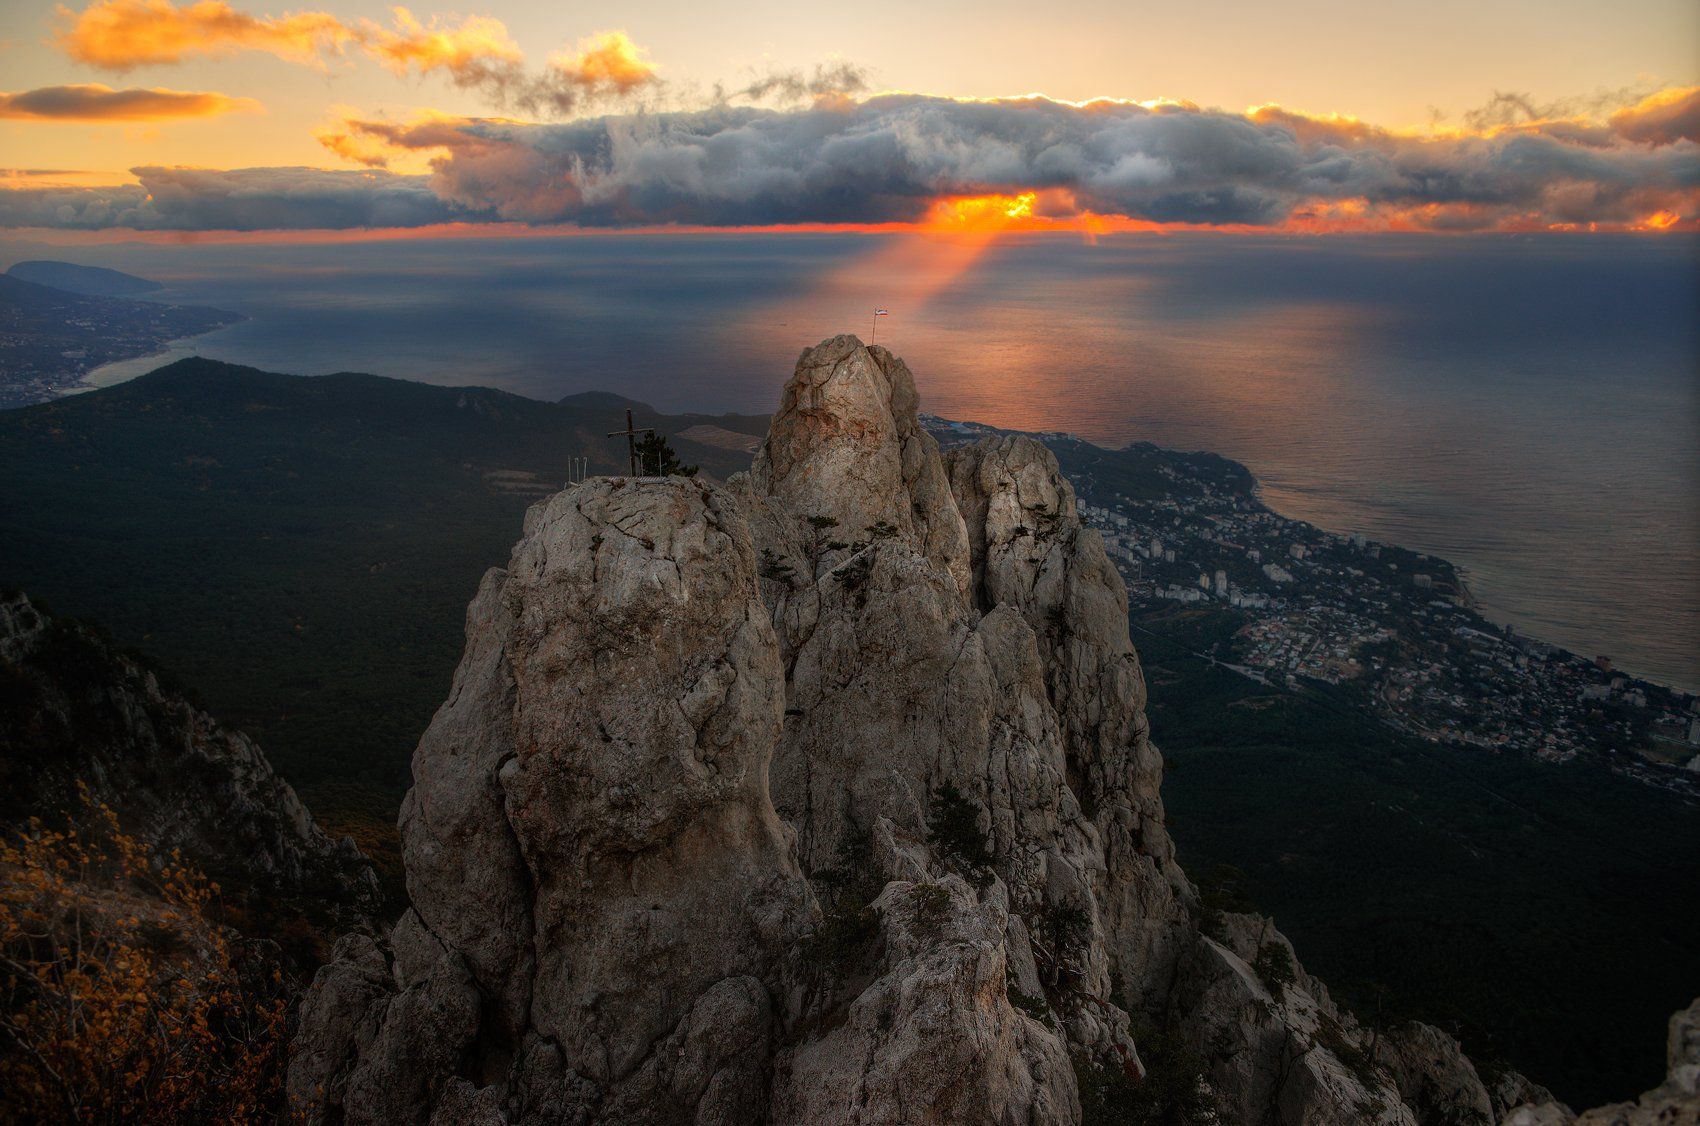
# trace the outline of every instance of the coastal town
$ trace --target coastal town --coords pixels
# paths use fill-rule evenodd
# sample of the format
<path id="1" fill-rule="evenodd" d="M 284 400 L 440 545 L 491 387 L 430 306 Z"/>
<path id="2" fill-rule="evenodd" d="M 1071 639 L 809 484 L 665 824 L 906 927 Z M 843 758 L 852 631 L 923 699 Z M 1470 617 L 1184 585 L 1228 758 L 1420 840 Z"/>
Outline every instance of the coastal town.
<path id="1" fill-rule="evenodd" d="M 1259 501 L 1250 471 L 1216 454 L 1179 454 L 1143 442 L 1113 452 L 1065 434 L 1040 434 L 1075 487 L 1082 518 L 1099 532 L 1129 591 L 1130 615 L 1137 629 L 1188 645 L 1196 655 L 1266 684 L 1321 688 L 1412 736 L 1438 743 L 1561 761 L 1594 755 L 1613 769 L 1650 785 L 1700 796 L 1700 697 L 1639 679 L 1613 667 L 1610 657 L 1578 655 L 1492 623 L 1479 612 L 1455 567 L 1446 560 L 1282 517 Z M 1001 431 L 973 424 L 928 420 L 932 432 L 947 445 Z"/>
<path id="2" fill-rule="evenodd" d="M 236 314 L 210 308 L 170 305 L 155 301 L 76 293 L 0 275 L 0 410 L 50 400 L 78 387 L 88 373 L 105 364 L 157 352 L 172 340 L 204 333 L 242 319 Z"/>

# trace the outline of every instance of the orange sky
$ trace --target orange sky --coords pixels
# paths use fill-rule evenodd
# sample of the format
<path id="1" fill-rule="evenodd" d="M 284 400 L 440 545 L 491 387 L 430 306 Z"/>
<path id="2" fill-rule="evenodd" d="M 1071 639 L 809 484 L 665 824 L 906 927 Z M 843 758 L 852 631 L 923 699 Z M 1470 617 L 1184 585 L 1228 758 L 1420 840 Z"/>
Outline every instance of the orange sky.
<path id="1" fill-rule="evenodd" d="M 0 187 L 133 184 L 132 168 L 353 168 L 376 163 L 407 174 L 439 168 L 445 149 L 394 146 L 360 133 L 359 123 L 500 118 L 564 122 L 602 114 L 698 108 L 724 96 L 781 108 L 899 88 L 969 99 L 1038 89 L 1059 102 L 1101 96 L 1222 108 L 1255 124 L 1295 129 L 1304 144 L 1376 145 L 1388 136 L 1489 136 L 1542 121 L 1617 128 L 1610 143 L 1684 144 L 1692 107 L 1681 99 L 1700 81 L 1700 7 L 1687 0 L 1627 0 L 1614 4 L 1510 0 L 1486 8 L 1449 0 L 1364 6 L 1304 0 L 1277 10 L 1215 0 L 1180 7 L 1072 0 L 1045 9 L 993 0 L 973 5 L 872 2 L 845 9 L 758 2 L 713 12 L 678 0 L 641 0 L 604 17 L 535 3 L 504 3 L 454 14 L 353 2 L 270 9 L 221 0 L 94 0 L 80 4 L 22 0 L 8 7 L 0 122 L 10 172 L 0 173 Z M 1142 218 L 1064 200 L 1034 183 L 1039 205 L 1006 214 L 1020 188 L 986 193 L 986 203 L 942 202 L 918 221 L 944 231 L 1185 229 L 1191 220 Z M 1632 205 L 1495 208 L 1490 224 L 1502 229 L 1694 227 L 1693 187 L 1662 176 Z M 1295 210 L 1272 225 L 1280 230 L 1417 229 L 1470 225 L 1467 209 L 1445 202 L 1406 206 L 1341 195 Z M 855 85 L 835 89 L 837 71 L 856 74 Z"/>

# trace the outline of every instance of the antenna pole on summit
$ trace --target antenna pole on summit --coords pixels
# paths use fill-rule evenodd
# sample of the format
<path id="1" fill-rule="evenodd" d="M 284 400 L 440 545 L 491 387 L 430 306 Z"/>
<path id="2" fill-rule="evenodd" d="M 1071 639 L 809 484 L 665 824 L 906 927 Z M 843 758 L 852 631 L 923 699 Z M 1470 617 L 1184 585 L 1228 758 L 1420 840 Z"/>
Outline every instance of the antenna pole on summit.
<path id="1" fill-rule="evenodd" d="M 639 476 L 639 462 L 635 439 L 638 434 L 654 434 L 653 428 L 635 428 L 632 410 L 626 409 L 627 428 L 623 431 L 610 432 L 607 436 L 611 438 L 624 436 L 627 440 L 630 469 L 630 475 L 634 477 Z"/>

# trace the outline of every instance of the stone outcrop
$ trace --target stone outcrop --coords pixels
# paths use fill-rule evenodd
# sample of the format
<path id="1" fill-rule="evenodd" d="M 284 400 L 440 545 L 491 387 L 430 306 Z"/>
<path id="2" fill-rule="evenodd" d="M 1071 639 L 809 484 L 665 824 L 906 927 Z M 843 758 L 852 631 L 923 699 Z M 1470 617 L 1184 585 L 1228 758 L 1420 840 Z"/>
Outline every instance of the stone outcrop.
<path id="1" fill-rule="evenodd" d="M 746 520 L 720 491 L 685 477 L 643 482 L 600 478 L 533 509 L 508 570 L 489 574 L 468 613 L 468 646 L 449 697 L 422 739 L 401 820 L 411 908 L 395 929 L 387 955 L 359 944 L 338 958 L 302 1013 L 302 1042 L 319 1055 L 296 1054 L 289 1091 L 299 1104 L 341 1090 L 348 1121 L 422 1120 L 437 1108 L 448 1077 L 499 1090 L 522 1120 L 642 1116 L 666 1107 L 730 1122 L 765 1091 L 774 1003 L 765 985 L 808 921 L 811 899 L 768 795 L 768 767 L 783 716 L 783 684 L 772 627 L 756 591 L 756 558 Z M 343 1030 L 362 1003 L 370 1015 L 366 1041 Z M 392 994 L 364 1001 L 373 975 L 391 979 Z"/>
<path id="2" fill-rule="evenodd" d="M 1071 1061 L 1063 1038 L 1011 1004 L 1007 992 L 1010 973 L 1007 908 L 993 895 L 982 899 L 961 877 L 950 875 L 938 880 L 892 881 L 871 908 L 879 914 L 884 950 L 871 982 L 854 995 L 821 1031 L 810 1030 L 780 1052 L 773 1084 L 773 1122 L 858 1123 L 923 1121 L 1068 1122 L 1079 1114 Z"/>
<path id="3" fill-rule="evenodd" d="M 1700 1126 L 1700 997 L 1686 1008 L 1669 1017 L 1665 1081 L 1636 1100 L 1592 1109 L 1575 1116 L 1543 1089 L 1525 1093 L 1527 1100 L 1510 1111 L 1503 1120 L 1506 1126 Z"/>
<path id="4" fill-rule="evenodd" d="M 1416 1021 L 1386 1032 L 1377 1042 L 1374 1057 L 1393 1078 L 1403 1100 L 1413 1109 L 1420 1123 L 1454 1123 L 1458 1126 L 1493 1126 L 1497 1119 L 1494 1100 L 1471 1061 L 1465 1057 L 1455 1039 L 1428 1025 Z"/>
<path id="5" fill-rule="evenodd" d="M 1109 1110 L 1158 1114 L 1169 1097 L 1218 1102 L 1220 1121 L 1419 1123 L 1488 1103 L 1480 1080 L 1443 1037 L 1371 1059 L 1368 1037 L 1303 970 L 1267 919 L 1205 915 L 1163 828 L 1160 755 L 1148 738 L 1143 677 L 1127 631 L 1125 590 L 1047 449 L 1019 436 L 943 452 L 917 422 L 914 378 L 890 352 L 839 336 L 803 353 L 752 468 L 721 486 L 683 478 L 590 480 L 533 508 L 508 567 L 488 574 L 467 613 L 467 647 L 449 697 L 419 745 L 402 823 L 411 907 L 384 942 L 347 938 L 304 1002 L 289 1078 L 290 1099 L 309 1122 L 1069 1123 Z M 1193 1072 L 1143 1057 L 1141 1028 L 1201 1061 Z"/>
<path id="6" fill-rule="evenodd" d="M 239 902 L 257 925 L 301 918 L 330 931 L 362 924 L 379 901 L 377 878 L 352 841 L 329 839 L 253 740 L 218 723 L 149 669 L 85 626 L 48 614 L 19 592 L 0 597 L 0 823 L 17 826 L 30 816 L 78 816 L 85 799 L 116 811 L 126 831 L 160 855 L 173 851 L 221 883 L 226 902 Z"/>

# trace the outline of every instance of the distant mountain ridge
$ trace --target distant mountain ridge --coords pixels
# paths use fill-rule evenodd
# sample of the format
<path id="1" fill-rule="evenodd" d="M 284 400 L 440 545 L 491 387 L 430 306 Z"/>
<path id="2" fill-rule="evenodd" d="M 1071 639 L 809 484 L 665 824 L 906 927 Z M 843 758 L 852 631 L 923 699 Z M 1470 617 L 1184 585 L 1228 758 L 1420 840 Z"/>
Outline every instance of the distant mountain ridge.
<path id="1" fill-rule="evenodd" d="M 747 465 L 748 456 L 677 436 L 705 418 L 731 431 L 749 426 L 741 417 L 671 416 L 625 399 L 588 406 L 549 403 L 482 387 L 442 387 L 364 374 L 287 375 L 189 357 L 114 387 L 0 414 L 0 575 L 150 651 L 203 692 L 220 716 L 252 733 L 319 812 L 387 838 L 406 775 L 407 753 L 433 710 L 458 648 L 465 585 L 505 556 L 526 506 L 562 487 L 572 458 L 588 458 L 591 473 L 624 472 L 625 445 L 605 434 L 625 426 L 625 410 L 669 437 L 682 460 L 720 477 Z M 381 854 L 384 846 L 367 834 L 362 845 Z"/>
<path id="2" fill-rule="evenodd" d="M 10 277 L 83 295 L 105 297 L 133 297 L 157 291 L 165 287 L 159 282 L 111 269 L 55 260 L 28 260 L 15 263 L 5 272 Z"/>

